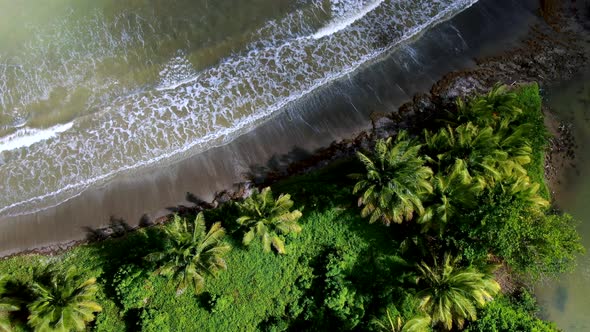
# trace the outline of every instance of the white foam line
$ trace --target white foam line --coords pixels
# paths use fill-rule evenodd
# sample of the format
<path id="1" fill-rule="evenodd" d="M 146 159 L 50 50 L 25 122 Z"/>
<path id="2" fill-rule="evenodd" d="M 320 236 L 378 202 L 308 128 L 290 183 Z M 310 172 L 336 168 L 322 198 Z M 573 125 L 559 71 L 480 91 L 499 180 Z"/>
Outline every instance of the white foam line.
<path id="1" fill-rule="evenodd" d="M 41 141 L 46 140 L 55 136 L 59 133 L 69 130 L 73 126 L 73 122 L 58 125 L 45 129 L 38 129 L 25 127 L 20 129 L 14 133 L 1 138 L 0 139 L 0 152 L 7 151 L 23 147 L 27 147 Z"/>
<path id="2" fill-rule="evenodd" d="M 45 200 L 58 195 L 69 190 L 79 190 L 79 192 L 56 203 L 48 206 L 41 207 L 22 213 L 16 213 L 6 215 L 13 216 L 21 214 L 28 214 L 38 212 L 61 204 L 73 198 L 78 196 L 87 188 L 91 185 L 123 172 L 151 165 L 163 160 L 168 159 L 181 154 L 191 149 L 200 144 L 207 143 L 225 137 L 236 138 L 245 129 L 251 124 L 268 117 L 288 104 L 312 92 L 322 86 L 353 72 L 362 65 L 367 62 L 374 59 L 399 45 L 401 43 L 419 34 L 425 28 L 429 26 L 434 26 L 443 22 L 445 17 L 454 10 L 458 9 L 456 4 L 455 6 L 451 6 L 439 13 L 427 22 L 411 30 L 396 43 L 385 48 L 376 51 L 363 57 L 354 65 L 331 77 L 328 77 L 307 89 L 296 95 L 291 96 L 282 100 L 263 112 L 256 114 L 252 114 L 235 125 L 220 131 L 210 133 L 194 141 L 168 153 L 163 154 L 157 157 L 131 165 L 121 167 L 108 173 L 73 184 L 68 185 L 58 190 L 9 205 L 0 209 L 0 213 L 19 206 Z M 461 10 L 452 14 L 456 15 L 475 4 L 478 0 L 472 0 Z M 215 147 L 220 145 L 207 146 L 204 151 Z"/>
<path id="3" fill-rule="evenodd" d="M 190 83 L 196 81 L 200 77 L 200 73 L 176 82 L 166 85 L 159 85 L 154 88 L 158 91 L 173 90 L 177 88 L 182 85 Z"/>
<path id="4" fill-rule="evenodd" d="M 322 38 L 333 34 L 344 29 L 363 17 L 367 14 L 375 9 L 385 1 L 383 0 L 377 0 L 366 6 L 359 11 L 353 14 L 331 22 L 328 25 L 321 28 L 314 34 L 313 33 L 312 38 L 317 40 Z"/>

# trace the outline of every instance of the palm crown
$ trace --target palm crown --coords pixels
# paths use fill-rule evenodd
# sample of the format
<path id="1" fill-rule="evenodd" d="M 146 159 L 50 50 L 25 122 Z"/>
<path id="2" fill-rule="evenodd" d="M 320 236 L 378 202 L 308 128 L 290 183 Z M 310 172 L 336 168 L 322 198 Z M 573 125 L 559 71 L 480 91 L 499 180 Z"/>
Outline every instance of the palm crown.
<path id="1" fill-rule="evenodd" d="M 455 164 L 448 173 L 440 173 L 434 176 L 432 181 L 434 190 L 428 199 L 428 205 L 425 210 L 424 214 L 420 217 L 419 222 L 424 224 L 424 232 L 435 227 L 441 234 L 445 227 L 458 213 L 467 208 L 471 208 L 475 204 L 477 196 L 481 193 L 485 186 L 485 181 L 480 177 L 472 178 L 469 173 L 463 160 L 456 160 Z"/>
<path id="2" fill-rule="evenodd" d="M 222 241 L 226 233 L 220 222 L 214 223 L 207 233 L 204 217 L 201 211 L 193 222 L 189 222 L 186 218 L 182 218 L 176 215 L 173 221 L 165 230 L 169 242 L 163 251 L 149 254 L 145 259 L 158 263 L 159 267 L 155 273 L 167 276 L 173 276 L 179 280 L 177 294 L 183 293 L 189 285 L 193 284 L 195 293 L 202 292 L 205 282 L 205 275 L 215 275 L 219 270 L 226 269 L 226 263 L 223 256 L 231 250 L 230 246 Z"/>
<path id="3" fill-rule="evenodd" d="M 494 127 L 501 123 L 500 118 L 509 122 L 515 121 L 521 115 L 523 111 L 518 105 L 518 99 L 516 93 L 508 91 L 508 87 L 504 85 L 496 85 L 488 94 L 478 96 L 466 102 L 460 99 L 457 100 L 457 110 L 458 108 L 457 119 L 461 122 L 472 122 L 483 127 Z"/>
<path id="4" fill-rule="evenodd" d="M 394 142 L 392 138 L 377 141 L 374 152 L 370 157 L 359 152 L 358 157 L 367 170 L 365 174 L 352 174 L 351 177 L 359 180 L 354 187 L 353 194 L 361 193 L 358 202 L 359 206 L 363 206 L 361 213 L 363 217 L 370 216 L 370 223 L 380 220 L 388 226 L 391 222 L 400 223 L 411 220 L 415 212 L 423 215 L 424 209 L 421 201 L 424 194 L 431 193 L 433 189 L 429 180 L 432 175 L 432 170 L 428 167 L 424 166 L 425 160 L 419 156 L 421 145 L 408 138 L 407 132 L 401 131 Z"/>
<path id="5" fill-rule="evenodd" d="M 98 288 L 95 277 L 85 280 L 72 268 L 65 271 L 46 270 L 36 278 L 31 287 L 35 298 L 28 306 L 30 313 L 28 319 L 29 325 L 37 331 L 59 331 L 64 332 L 73 331 L 84 331 L 86 323 L 94 320 L 96 312 L 102 311 L 102 307 L 94 301 Z"/>
<path id="6" fill-rule="evenodd" d="M 518 103 L 517 94 L 509 91 L 507 86 L 496 85 L 488 94 L 476 97 L 466 102 L 460 99 L 457 100 L 458 110 L 456 118 L 461 125 L 455 129 L 455 133 L 459 138 L 459 142 L 466 142 L 460 145 L 471 145 L 475 150 L 475 155 L 488 151 L 498 163 L 489 162 L 480 164 L 485 171 L 494 178 L 497 179 L 496 175 L 504 175 L 509 176 L 513 174 L 523 175 L 527 174 L 522 166 L 530 162 L 532 150 L 526 135 L 530 136 L 532 127 L 531 123 L 518 125 L 518 121 L 523 112 Z M 453 134 L 447 127 L 446 133 L 442 133 L 439 138 L 445 139 Z M 447 148 L 454 144 L 453 150 L 457 151 L 457 143 L 447 144 Z M 470 163 L 470 171 L 475 165 Z M 495 174 L 494 168 L 500 172 Z M 479 133 L 474 128 L 480 128 Z"/>
<path id="7" fill-rule="evenodd" d="M 10 321 L 10 313 L 20 310 L 18 301 L 6 295 L 6 276 L 0 276 L 0 332 L 7 332 L 12 331 L 12 325 Z"/>
<path id="8" fill-rule="evenodd" d="M 398 315 L 394 318 L 391 314 L 387 308 L 386 311 L 386 320 L 373 320 L 373 323 L 378 331 L 385 332 L 421 332 L 430 331 L 431 320 L 430 316 L 422 314 L 415 317 L 407 321 L 403 322 L 401 315 Z"/>
<path id="9" fill-rule="evenodd" d="M 297 222 L 303 214 L 298 210 L 290 211 L 294 204 L 289 194 L 281 194 L 278 199 L 274 200 L 270 187 L 266 187 L 260 192 L 256 191 L 242 202 L 238 204 L 242 216 L 236 220 L 238 224 L 248 228 L 243 238 L 243 243 L 248 246 L 254 238 L 258 237 L 261 239 L 264 251 L 269 252 L 272 245 L 278 253 L 282 254 L 286 253 L 284 241 L 279 234 L 297 233 L 301 232 L 302 228 Z"/>
<path id="10" fill-rule="evenodd" d="M 425 131 L 425 136 L 426 144 L 430 153 L 430 160 L 438 166 L 440 171 L 447 171 L 455 164 L 456 160 L 462 160 L 465 164 L 470 176 L 481 176 L 489 182 L 493 182 L 502 179 L 504 175 L 501 170 L 504 169 L 504 163 L 509 162 L 509 154 L 500 148 L 500 136 L 495 134 L 491 127 L 480 128 L 472 123 L 466 123 L 455 128 L 447 127 L 434 134 Z"/>
<path id="11" fill-rule="evenodd" d="M 432 267 L 422 261 L 417 267 L 417 284 L 421 289 L 416 295 L 420 300 L 419 309 L 430 315 L 433 325 L 440 324 L 449 331 L 454 325 L 461 328 L 466 320 L 476 320 L 477 307 L 482 307 L 500 291 L 500 285 L 489 275 L 479 272 L 472 267 L 460 268 L 456 267 L 458 260 L 446 254 L 442 265 L 435 263 Z"/>

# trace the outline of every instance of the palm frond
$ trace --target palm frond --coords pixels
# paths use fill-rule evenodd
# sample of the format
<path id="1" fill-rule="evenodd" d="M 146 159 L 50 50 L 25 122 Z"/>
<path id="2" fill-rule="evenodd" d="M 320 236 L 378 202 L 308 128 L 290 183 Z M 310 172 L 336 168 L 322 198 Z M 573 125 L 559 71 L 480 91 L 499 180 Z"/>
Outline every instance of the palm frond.
<path id="1" fill-rule="evenodd" d="M 449 255 L 445 254 L 442 265 L 437 262 L 432 266 L 422 262 L 417 265 L 417 283 L 421 289 L 416 296 L 420 299 L 418 309 L 429 315 L 434 325 L 438 324 L 448 331 L 454 326 L 461 328 L 466 320 L 476 320 L 477 308 L 482 307 L 494 297 L 500 290 L 499 284 L 488 274 L 476 271 L 473 267 L 464 268 L 458 267 L 458 258 L 453 258 Z"/>
<path id="2" fill-rule="evenodd" d="M 243 202 L 237 204 L 242 216 L 237 219 L 237 223 L 248 228 L 244 233 L 242 243 L 247 246 L 258 236 L 263 244 L 263 250 L 267 252 L 271 250 L 271 244 L 280 255 L 286 253 L 284 242 L 277 234 L 284 234 L 297 233 L 301 232 L 302 228 L 297 222 L 302 216 L 301 210 L 291 210 L 294 204 L 289 194 L 282 194 L 275 200 L 272 194 L 270 187 L 266 187 L 260 192 L 255 190 L 250 197 L 246 198 Z"/>
<path id="3" fill-rule="evenodd" d="M 36 298 L 28 306 L 30 314 L 28 318 L 29 325 L 37 330 L 62 331 L 83 331 L 87 323 L 93 320 L 96 312 L 100 312 L 103 308 L 93 300 L 98 289 L 95 278 L 83 280 L 74 268 L 62 272 L 49 267 L 35 278 L 31 288 Z"/>
<path id="4" fill-rule="evenodd" d="M 169 242 L 164 251 L 148 254 L 143 258 L 149 261 L 157 263 L 158 266 L 154 273 L 161 275 L 174 277 L 178 283 L 177 294 L 182 294 L 189 286 L 193 286 L 195 293 L 200 293 L 204 287 L 204 274 L 215 275 L 218 270 L 227 268 L 222 257 L 231 250 L 231 246 L 223 242 L 225 231 L 220 222 L 216 222 L 207 230 L 203 213 L 201 212 L 196 217 L 194 221 L 190 222 L 185 218 L 175 216 L 172 223 L 167 225 L 166 232 Z"/>

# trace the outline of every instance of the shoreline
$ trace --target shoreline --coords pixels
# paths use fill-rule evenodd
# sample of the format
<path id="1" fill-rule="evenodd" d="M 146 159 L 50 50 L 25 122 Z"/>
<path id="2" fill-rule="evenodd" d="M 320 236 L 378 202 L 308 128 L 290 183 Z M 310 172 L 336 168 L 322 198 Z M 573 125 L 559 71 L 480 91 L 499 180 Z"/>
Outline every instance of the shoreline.
<path id="1" fill-rule="evenodd" d="M 535 25 L 551 30 L 548 26 L 544 27 L 540 18 L 520 7 L 521 13 L 509 13 L 514 16 L 506 19 L 500 11 L 492 12 L 500 5 L 490 0 L 482 0 L 468 10 L 433 28 L 401 50 L 349 77 L 321 88 L 309 98 L 289 107 L 274 118 L 226 145 L 212 149 L 171 166 L 152 169 L 139 177 L 124 176 L 101 188 L 91 190 L 57 207 L 31 215 L 0 220 L 0 256 L 31 252 L 53 254 L 88 240 L 118 236 L 134 228 L 160 222 L 171 213 L 220 202 L 243 195 L 252 184 L 261 184 L 318 167 L 370 143 L 371 139 L 405 127 L 415 128 L 428 119 L 428 111 L 436 103 L 450 105 L 456 96 L 473 93 L 495 82 L 516 79 L 522 81 L 535 75 L 543 75 L 548 82 L 575 72 L 575 68 L 586 60 L 580 50 L 553 42 L 549 31 L 535 32 Z M 545 72 L 536 72 L 521 65 L 521 73 L 514 77 L 514 69 L 539 54 L 544 54 Z M 496 24 L 499 16 L 504 20 L 511 35 L 500 29 L 490 32 L 485 29 Z M 461 41 L 475 45 L 464 49 L 460 55 L 447 47 Z M 433 62 L 421 62 L 413 58 L 416 54 L 425 58 L 429 55 L 437 54 Z M 459 33 L 454 40 L 440 41 L 440 34 L 451 37 L 453 28 Z M 480 26 L 481 31 L 467 30 L 477 20 L 487 22 Z M 432 86 L 430 93 L 416 95 L 412 102 L 399 106 L 416 93 L 426 91 Z M 515 1 L 503 0 L 506 9 L 514 5 Z M 153 206 L 168 207 L 160 210 L 150 210 Z M 101 228 L 110 221 L 112 227 Z M 525 48 L 513 51 L 520 44 Z M 507 69 L 506 64 L 517 65 Z M 537 45 L 526 42 L 532 39 Z M 482 42 L 482 36 L 489 38 Z"/>

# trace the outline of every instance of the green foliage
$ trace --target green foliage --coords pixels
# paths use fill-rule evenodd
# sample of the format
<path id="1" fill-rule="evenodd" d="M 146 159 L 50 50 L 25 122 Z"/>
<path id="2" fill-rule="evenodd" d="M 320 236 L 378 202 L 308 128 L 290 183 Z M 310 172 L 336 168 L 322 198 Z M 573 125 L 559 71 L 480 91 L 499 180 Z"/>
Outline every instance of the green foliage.
<path id="1" fill-rule="evenodd" d="M 354 210 L 343 210 L 335 207 L 321 212 L 313 211 L 304 215 L 299 222 L 312 232 L 303 232 L 290 240 L 288 256 L 268 255 L 262 249 L 262 244 L 257 241 L 251 242 L 252 250 L 234 250 L 226 256 L 227 264 L 232 267 L 216 278 L 207 280 L 207 292 L 197 297 L 187 293 L 177 296 L 171 295 L 171 285 L 161 278 L 154 279 L 154 287 L 158 290 L 149 302 L 148 307 L 168 312 L 170 329 L 175 331 L 194 330 L 246 331 L 265 330 L 278 330 L 294 324 L 307 324 L 306 317 L 313 323 L 307 327 L 314 327 L 324 323 L 321 318 L 332 317 L 332 325 L 341 324 L 331 313 L 332 311 L 324 303 L 325 268 L 327 264 L 323 259 L 323 253 L 326 248 L 338 248 L 352 257 L 358 257 L 358 253 L 370 250 L 376 252 L 387 251 L 391 238 L 376 226 L 369 226 L 364 223 Z M 346 278 L 356 286 L 357 280 L 351 280 L 347 274 Z M 325 315 L 315 316 L 322 311 Z"/>
<path id="2" fill-rule="evenodd" d="M 279 254 L 286 254 L 284 239 L 282 235 L 301 232 L 301 226 L 296 222 L 301 218 L 302 214 L 299 210 L 290 211 L 294 204 L 289 194 L 281 194 L 275 201 L 270 187 L 265 187 L 262 192 L 254 191 L 251 195 L 238 205 L 241 215 L 237 220 L 238 224 L 248 229 L 243 236 L 243 242 L 247 247 L 252 241 L 256 237 L 260 238 L 265 252 L 270 252 L 271 248 L 271 244 Z"/>
<path id="3" fill-rule="evenodd" d="M 548 145 L 550 135 L 545 125 L 543 113 L 541 107 L 541 98 L 538 85 L 536 83 L 520 87 L 517 91 L 517 103 L 524 111 L 522 115 L 517 119 L 517 124 L 525 124 L 530 126 L 526 137 L 528 142 L 532 149 L 531 159 L 531 163 L 524 166 L 532 182 L 540 184 L 539 194 L 548 201 L 550 197 L 549 190 L 545 182 L 545 152 Z"/>
<path id="4" fill-rule="evenodd" d="M 401 131 L 397 136 L 394 142 L 392 138 L 377 141 L 372 155 L 368 156 L 362 153 L 357 154 L 359 159 L 364 165 L 367 173 L 359 174 L 354 174 L 350 176 L 358 180 L 353 189 L 353 194 L 362 193 L 358 200 L 358 205 L 363 207 L 361 213 L 363 217 L 369 216 L 369 222 L 372 223 L 378 220 L 388 226 L 391 222 L 400 223 L 411 220 L 416 212 L 420 216 L 425 212 L 421 201 L 425 194 L 432 192 L 433 188 L 429 180 L 432 175 L 432 170 L 424 165 L 425 161 L 419 154 L 421 147 L 416 141 L 408 138 L 407 132 Z"/>
<path id="5" fill-rule="evenodd" d="M 577 255 L 584 252 L 580 237 L 576 229 L 576 222 L 569 214 L 548 213 L 539 211 L 536 203 L 517 194 L 516 195 L 500 190 L 485 197 L 482 204 L 482 208 L 475 215 L 475 219 L 482 221 L 478 224 L 465 225 L 466 233 L 481 246 L 501 257 L 516 271 L 533 279 L 543 276 L 553 277 L 561 273 L 571 271 L 575 266 Z"/>
<path id="6" fill-rule="evenodd" d="M 486 306 L 480 311 L 478 320 L 470 323 L 465 330 L 467 332 L 554 332 L 559 331 L 553 324 L 540 320 L 536 316 L 538 310 L 535 301 L 526 291 L 521 297 L 525 299 L 522 301 L 512 300 L 506 297 L 500 297 Z"/>
<path id="7" fill-rule="evenodd" d="M 124 265 L 119 269 L 114 278 L 114 282 L 116 285 L 116 292 L 119 302 L 123 308 L 122 313 L 124 313 L 130 309 L 139 309 L 145 307 L 154 293 L 154 287 L 152 281 L 149 279 L 147 269 L 135 265 Z"/>
<path id="8" fill-rule="evenodd" d="M 514 169 L 519 167 L 521 162 L 526 162 L 526 160 L 519 160 L 512 158 L 509 153 L 500 146 L 501 136 L 494 132 L 493 127 L 479 127 L 469 122 L 454 128 L 448 126 L 433 134 L 425 131 L 425 138 L 429 159 L 439 171 L 448 172 L 459 162 L 463 165 L 470 177 L 474 178 L 484 185 L 491 186 L 511 174 Z"/>
<path id="9" fill-rule="evenodd" d="M 514 121 L 523 114 L 523 109 L 520 107 L 517 93 L 509 91 L 507 86 L 496 84 L 487 94 L 475 96 L 467 101 L 458 99 L 457 104 L 457 120 L 461 123 L 471 122 L 482 127 L 495 127 L 503 120 L 510 122 Z"/>
<path id="10" fill-rule="evenodd" d="M 8 332 L 12 331 L 13 325 L 11 321 L 11 314 L 19 310 L 20 308 L 20 304 L 18 300 L 8 294 L 8 290 L 6 288 L 6 282 L 7 284 L 6 276 L 0 274 L 0 332 Z"/>
<path id="11" fill-rule="evenodd" d="M 440 266 L 435 259 L 434 267 L 422 261 L 417 267 L 417 285 L 420 290 L 416 295 L 420 300 L 419 308 L 431 317 L 433 326 L 439 324 L 448 331 L 454 326 L 462 328 L 466 320 L 477 320 L 477 308 L 482 307 L 500 291 L 500 287 L 490 274 L 479 272 L 471 267 L 462 268 L 458 266 L 458 259 L 454 259 L 446 254 Z"/>
<path id="12" fill-rule="evenodd" d="M 140 319 L 141 319 L 141 331 L 146 332 L 171 332 L 170 325 L 170 318 L 168 313 L 164 311 L 151 308 L 142 311 Z"/>
<path id="13" fill-rule="evenodd" d="M 95 323 L 94 331 L 100 332 L 121 331 L 126 331 L 127 329 L 126 321 L 124 319 L 123 315 L 120 313 L 119 308 L 112 299 L 103 294 L 99 294 L 98 301 L 102 304 L 103 310 L 97 317 Z M 135 325 L 135 322 L 132 323 Z"/>
<path id="14" fill-rule="evenodd" d="M 31 286 L 31 289 L 35 299 L 27 306 L 30 312 L 28 319 L 28 324 L 37 331 L 84 331 L 87 323 L 93 321 L 95 317 L 94 313 L 102 311 L 102 307 L 95 301 L 97 291 L 96 278 L 91 278 L 84 281 L 74 268 L 66 270 L 55 270 L 50 268 L 38 274 Z"/>
<path id="15" fill-rule="evenodd" d="M 213 295 L 209 301 L 208 302 L 209 307 L 212 308 L 209 310 L 213 313 L 217 313 L 222 312 L 233 304 L 233 297 L 226 295 L 216 296 L 218 295 Z"/>
<path id="16" fill-rule="evenodd" d="M 404 320 L 401 313 L 399 313 L 395 307 L 390 308 L 386 308 L 384 318 L 380 319 L 373 319 L 371 322 L 373 330 L 381 332 L 426 332 L 431 331 L 432 318 L 428 315 L 422 314 L 415 315 L 410 319 Z"/>
<path id="17" fill-rule="evenodd" d="M 431 195 L 428 196 L 425 212 L 419 219 L 419 223 L 424 224 L 423 231 L 427 231 L 431 229 L 436 229 L 441 236 L 447 224 L 453 220 L 456 216 L 474 208 L 476 202 L 476 198 L 483 189 L 484 185 L 481 181 L 474 180 L 470 175 L 466 168 L 465 163 L 461 160 L 456 160 L 455 164 L 448 173 L 435 175 L 432 180 L 434 189 Z"/>
<path id="18" fill-rule="evenodd" d="M 166 276 L 172 276 L 178 280 L 177 294 L 182 294 L 190 284 L 194 287 L 194 292 L 198 294 L 203 291 L 205 283 L 205 275 L 215 276 L 219 270 L 225 270 L 227 266 L 223 256 L 231 250 L 230 245 L 223 242 L 225 231 L 219 222 L 213 224 L 207 233 L 203 214 L 199 213 L 193 223 L 176 215 L 173 221 L 165 230 L 169 242 L 164 251 L 152 253 L 146 256 L 146 260 L 158 263 L 159 267 L 154 273 Z"/>
<path id="19" fill-rule="evenodd" d="M 554 275 L 572 268 L 577 254 L 583 250 L 571 218 L 551 214 L 547 212 L 549 194 L 544 180 L 544 153 L 547 143 L 547 132 L 544 126 L 538 86 L 530 85 L 518 88 L 513 93 L 499 86 L 486 96 L 477 97 L 467 102 L 459 102 L 458 122 L 473 121 L 461 125 L 456 129 L 446 128 L 447 136 L 462 126 L 468 126 L 472 123 L 487 127 L 494 140 L 481 143 L 488 148 L 473 147 L 468 159 L 474 160 L 473 149 L 487 151 L 479 156 L 485 156 L 497 149 L 506 155 L 496 153 L 492 161 L 488 162 L 492 169 L 499 170 L 498 177 L 487 176 L 485 190 L 477 199 L 478 210 L 466 211 L 448 235 L 450 242 L 472 262 L 485 258 L 488 253 L 492 253 L 504 259 L 514 270 L 535 278 L 541 275 Z M 427 137 L 430 155 L 445 143 L 439 133 Z M 452 145 L 446 144 L 450 158 L 456 155 L 469 155 L 458 150 L 448 149 Z M 436 159 L 439 165 L 445 160 L 438 153 Z"/>
<path id="20" fill-rule="evenodd" d="M 338 255 L 330 254 L 328 258 L 328 263 L 326 267 L 325 282 L 325 295 L 324 304 L 329 309 L 331 314 L 342 322 L 343 327 L 348 330 L 353 328 L 360 322 L 364 315 L 365 311 L 364 304 L 365 298 L 356 291 L 355 286 L 351 281 L 346 278 L 354 261 L 353 257 L 345 254 L 343 258 Z"/>
<path id="21" fill-rule="evenodd" d="M 491 253 L 524 274 L 545 275 L 567 270 L 582 248 L 571 216 L 550 213 L 546 207 L 549 197 L 542 177 L 546 139 L 537 85 L 530 85 L 510 91 L 500 86 L 488 95 L 459 103 L 459 113 L 453 125 L 428 135 L 425 145 L 401 132 L 397 138 L 378 142 L 372 155 L 339 160 L 319 170 L 288 178 L 272 186 L 275 192 L 291 193 L 275 200 L 269 187 L 240 203 L 205 211 L 208 220 L 239 220 L 229 225 L 229 233 L 241 235 L 239 240 L 225 235 L 219 222 L 207 229 L 202 213 L 194 220 L 175 217 L 171 224 L 146 228 L 120 238 L 79 246 L 54 258 L 32 255 L 0 260 L 0 270 L 21 283 L 21 291 L 0 292 L 0 303 L 18 293 L 19 312 L 4 312 L 18 332 L 25 328 L 18 325 L 35 296 L 27 295 L 34 267 L 54 260 L 54 266 L 65 271 L 74 265 L 84 271 L 86 276 L 98 276 L 96 298 L 104 310 L 97 315 L 95 331 L 293 331 L 326 330 L 427 331 L 459 326 L 464 321 L 480 317 L 466 325 L 469 331 L 551 331 L 547 324 L 534 318 L 536 309 L 526 292 L 518 302 L 504 297 L 488 302 L 498 289 L 485 267 Z M 448 257 L 439 265 L 424 264 L 430 256 L 449 251 L 463 257 L 464 266 Z M 395 223 L 388 230 L 377 224 L 367 224 L 353 207 L 357 199 L 372 222 Z M 230 251 L 226 242 L 246 242 L 250 246 Z M 307 208 L 305 216 L 293 208 L 292 198 Z M 285 252 L 285 242 L 290 255 L 268 255 L 265 251 Z M 419 215 L 418 223 L 401 223 Z M 223 273 L 215 273 L 227 265 L 232 267 Z M 196 292 L 182 292 L 192 284 Z M 357 172 L 356 181 L 345 176 Z M 349 190 L 354 184 L 358 200 Z M 414 262 L 418 262 L 418 284 Z M 152 272 L 175 277 L 162 278 Z"/>

